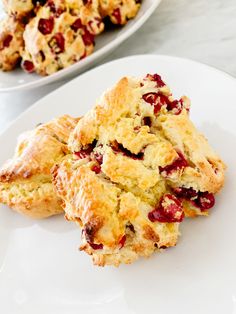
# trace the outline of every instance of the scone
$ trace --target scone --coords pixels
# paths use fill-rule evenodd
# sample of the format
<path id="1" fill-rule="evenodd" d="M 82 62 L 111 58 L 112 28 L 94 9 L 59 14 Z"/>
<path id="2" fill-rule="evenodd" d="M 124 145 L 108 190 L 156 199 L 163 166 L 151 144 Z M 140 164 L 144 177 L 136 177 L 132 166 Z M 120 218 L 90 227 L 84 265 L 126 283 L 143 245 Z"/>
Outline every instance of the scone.
<path id="1" fill-rule="evenodd" d="M 19 138 L 15 153 L 13 158 L 6 162 L 0 170 L 0 202 L 5 204 L 18 212 L 34 218 L 44 218 L 53 215 L 59 214 L 63 212 L 59 198 L 57 196 L 53 187 L 50 171 L 53 165 L 63 159 L 69 152 L 67 147 L 67 143 L 69 135 L 76 125 L 79 120 L 66 115 L 53 120 L 48 123 L 40 125 L 33 130 L 22 134 Z"/>
<path id="2" fill-rule="evenodd" d="M 102 16 L 105 17 L 109 17 L 112 23 L 120 25 L 123 25 L 127 23 L 129 19 L 134 18 L 137 14 L 140 7 L 140 2 L 142 1 L 136 0 L 121 0 L 123 1 L 117 0 L 99 0 L 100 4 L 100 11 Z"/>
<path id="3" fill-rule="evenodd" d="M 86 115 L 78 124 L 71 136 L 70 143 L 72 151 L 77 152 L 84 146 L 93 143 L 94 139 L 104 138 L 101 142 L 107 141 L 112 144 L 104 144 L 112 147 L 114 153 L 114 143 L 120 149 L 125 149 L 127 154 L 144 154 L 144 162 L 145 167 L 153 169 L 159 174 L 160 181 L 164 180 L 165 184 L 182 200 L 186 216 L 207 215 L 209 209 L 214 205 L 214 195 L 223 187 L 225 165 L 211 147 L 206 139 L 194 126 L 189 117 L 190 101 L 185 95 L 179 100 L 174 99 L 168 87 L 157 74 L 152 75 L 148 74 L 144 79 L 124 78 L 110 91 L 104 94 L 94 110 Z M 89 132 L 86 130 L 89 124 Z M 116 176 L 111 179 L 117 180 Z"/>
<path id="4" fill-rule="evenodd" d="M 150 256 L 154 251 L 176 245 L 179 233 L 179 223 L 183 220 L 184 212 L 189 216 L 198 215 L 206 215 L 208 209 L 214 205 L 214 193 L 218 192 L 224 183 L 224 164 L 212 149 L 205 138 L 198 132 L 189 119 L 188 115 L 190 106 L 189 99 L 185 96 L 178 100 L 174 100 L 170 91 L 159 75 L 147 75 L 144 79 L 126 78 L 121 79 L 115 87 L 105 93 L 98 101 L 96 106 L 81 119 L 70 137 L 69 145 L 74 154 L 74 158 L 68 159 L 57 165 L 53 169 L 53 181 L 59 195 L 62 199 L 67 219 L 77 222 L 82 228 L 82 242 L 81 249 L 92 255 L 93 260 L 96 265 L 118 265 L 122 263 L 131 263 L 140 256 Z"/>
<path id="5" fill-rule="evenodd" d="M 74 63 L 84 58 L 93 52 L 94 46 L 94 36 L 102 32 L 105 28 L 98 11 L 98 0 L 89 1 L 84 5 L 82 0 L 49 0 L 46 4 L 38 9 L 35 16 L 27 25 L 24 33 L 25 49 L 23 56 L 22 66 L 24 70 L 30 73 L 34 71 L 42 75 L 49 75 Z"/>
<path id="6" fill-rule="evenodd" d="M 0 24 L 0 68 L 4 71 L 9 71 L 15 68 L 15 67 L 19 62 L 21 58 L 20 52 L 23 48 L 24 44 L 23 38 L 24 26 L 21 22 L 17 21 L 12 17 L 6 17 Z"/>

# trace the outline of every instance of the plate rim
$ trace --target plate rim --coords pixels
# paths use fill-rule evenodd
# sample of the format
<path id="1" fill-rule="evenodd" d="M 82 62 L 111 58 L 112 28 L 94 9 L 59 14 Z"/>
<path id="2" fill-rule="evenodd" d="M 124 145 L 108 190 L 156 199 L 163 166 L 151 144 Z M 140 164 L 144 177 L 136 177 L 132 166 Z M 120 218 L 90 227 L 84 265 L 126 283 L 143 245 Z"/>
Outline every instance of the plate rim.
<path id="1" fill-rule="evenodd" d="M 118 46 L 135 33 L 148 19 L 154 12 L 161 2 L 163 0 L 154 0 L 150 7 L 147 10 L 129 29 L 97 51 L 93 53 L 89 56 L 83 60 L 72 65 L 53 74 L 48 76 L 40 77 L 41 79 L 15 86 L 9 87 L 0 87 L 0 93 L 1 93 L 30 90 L 36 88 L 43 86 L 47 84 L 51 84 L 67 78 L 71 75 L 71 76 L 81 69 L 81 73 L 77 73 L 77 77 L 84 73 L 86 71 L 86 67 L 92 66 L 93 62 L 100 59 Z"/>

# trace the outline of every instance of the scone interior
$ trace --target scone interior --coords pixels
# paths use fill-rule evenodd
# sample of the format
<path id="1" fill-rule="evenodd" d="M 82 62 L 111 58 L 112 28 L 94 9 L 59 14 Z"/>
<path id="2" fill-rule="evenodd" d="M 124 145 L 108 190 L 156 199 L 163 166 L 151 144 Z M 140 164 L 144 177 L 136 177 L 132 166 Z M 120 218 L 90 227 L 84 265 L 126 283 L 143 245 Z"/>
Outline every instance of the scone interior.
<path id="1" fill-rule="evenodd" d="M 125 77 L 114 87 L 105 93 L 98 101 L 96 106 L 81 119 L 70 137 L 69 146 L 74 153 L 74 157 L 55 167 L 53 171 L 53 181 L 59 195 L 62 199 L 67 219 L 76 221 L 82 228 L 82 242 L 81 249 L 92 255 L 95 264 L 100 265 L 127 263 L 131 263 L 140 256 L 149 256 L 156 250 L 176 245 L 179 233 L 179 224 L 183 219 L 185 211 L 186 216 L 207 215 L 208 211 L 215 203 L 214 194 L 223 186 L 225 165 L 209 145 L 207 141 L 196 129 L 189 118 L 190 100 L 184 96 L 177 100 L 173 98 L 171 92 L 159 75 L 147 75 L 144 79 L 129 78 Z"/>
<path id="2" fill-rule="evenodd" d="M 33 130 L 25 133 L 20 136 L 18 142 L 13 158 L 6 162 L 0 169 L 0 202 L 5 204 L 12 208 L 18 212 L 34 218 L 43 218 L 62 213 L 61 201 L 58 197 L 52 184 L 52 180 L 50 170 L 55 163 L 61 161 L 69 152 L 67 146 L 69 135 L 76 125 L 79 120 L 66 115 L 53 120 L 48 123 L 40 125 Z"/>

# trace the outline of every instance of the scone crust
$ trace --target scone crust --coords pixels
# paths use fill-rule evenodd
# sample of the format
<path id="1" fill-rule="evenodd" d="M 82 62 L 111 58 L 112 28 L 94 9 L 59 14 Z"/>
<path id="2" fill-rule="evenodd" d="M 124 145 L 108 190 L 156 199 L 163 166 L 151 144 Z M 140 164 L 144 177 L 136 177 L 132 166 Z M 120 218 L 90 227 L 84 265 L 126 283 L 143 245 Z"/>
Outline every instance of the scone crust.
<path id="1" fill-rule="evenodd" d="M 0 170 L 0 202 L 5 204 L 19 212 L 27 215 L 33 218 L 43 218 L 63 212 L 61 202 L 57 196 L 52 183 L 50 170 L 54 164 L 66 156 L 69 152 L 67 145 L 68 138 L 70 133 L 76 125 L 79 120 L 66 115 L 53 120 L 48 123 L 40 125 L 33 130 L 22 134 L 19 138 L 14 157 L 5 163 Z"/>

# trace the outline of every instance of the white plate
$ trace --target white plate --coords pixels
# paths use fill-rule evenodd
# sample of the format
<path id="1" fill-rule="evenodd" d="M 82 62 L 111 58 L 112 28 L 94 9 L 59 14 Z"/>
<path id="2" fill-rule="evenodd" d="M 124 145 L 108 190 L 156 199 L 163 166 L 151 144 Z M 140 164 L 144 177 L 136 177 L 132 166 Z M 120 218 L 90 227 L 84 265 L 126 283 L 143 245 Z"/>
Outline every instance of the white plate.
<path id="1" fill-rule="evenodd" d="M 174 314 L 227 314 L 236 313 L 236 254 L 235 250 L 236 234 L 236 212 L 235 208 L 236 196 L 236 165 L 235 158 L 236 136 L 235 117 L 236 81 L 230 76 L 212 68 L 192 61 L 166 56 L 135 56 L 108 63 L 82 75 L 38 102 L 15 121 L 0 137 L 0 163 L 10 157 L 19 133 L 51 118 L 63 114 L 82 115 L 93 105 L 96 98 L 107 88 L 123 75 L 140 75 L 157 72 L 169 83 L 176 97 L 186 93 L 192 100 L 192 118 L 209 139 L 212 144 L 228 165 L 227 181 L 224 190 L 217 198 L 217 205 L 212 209 L 210 218 L 187 220 L 181 226 L 182 236 L 176 248 L 168 249 L 162 254 L 156 254 L 147 260 L 142 259 L 129 266 L 100 268 L 92 266 L 91 258 L 78 250 L 80 239 L 80 231 L 74 224 L 64 221 L 63 216 L 41 221 L 33 221 L 15 213 L 2 205 L 0 209 L 0 301 L 1 313 L 8 314 L 22 313 L 27 314 L 55 313 L 60 314 L 88 313 L 115 314 L 147 313 Z"/>
<path id="2" fill-rule="evenodd" d="M 68 78 L 73 77 L 97 64 L 100 60 L 110 53 L 118 46 L 140 28 L 155 10 L 161 1 L 162 0 L 143 0 L 142 5 L 137 16 L 132 20 L 129 21 L 124 27 L 118 28 L 115 30 L 105 32 L 96 38 L 96 44 L 94 53 L 83 60 L 67 68 L 57 72 L 49 76 L 45 77 L 40 76 L 35 73 L 31 74 L 26 73 L 22 70 L 20 68 L 10 72 L 4 72 L 0 71 L 0 92 L 7 92 L 19 90 L 24 90 L 38 87 L 50 83 L 56 82 L 56 81 Z M 0 18 L 2 10 L 0 6 Z"/>

